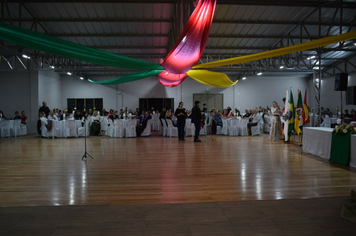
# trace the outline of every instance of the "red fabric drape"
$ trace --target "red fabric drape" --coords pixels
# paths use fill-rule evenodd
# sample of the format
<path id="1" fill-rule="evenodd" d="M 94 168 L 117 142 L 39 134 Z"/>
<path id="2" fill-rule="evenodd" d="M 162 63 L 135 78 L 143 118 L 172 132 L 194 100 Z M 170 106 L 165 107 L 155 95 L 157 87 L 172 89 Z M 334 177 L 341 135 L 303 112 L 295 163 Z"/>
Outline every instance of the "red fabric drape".
<path id="1" fill-rule="evenodd" d="M 184 74 L 188 71 L 195 65 L 196 65 L 202 54 L 205 48 L 211 27 L 212 22 L 216 4 L 216 0 L 200 0 L 178 40 L 174 46 L 169 53 L 167 57 L 162 64 L 165 70 L 172 74 Z M 165 85 L 167 78 L 158 77 L 160 81 L 163 85 L 168 86 L 172 84 L 176 84 L 175 86 L 179 84 L 183 81 L 180 76 L 180 83 L 177 84 L 179 81 Z"/>

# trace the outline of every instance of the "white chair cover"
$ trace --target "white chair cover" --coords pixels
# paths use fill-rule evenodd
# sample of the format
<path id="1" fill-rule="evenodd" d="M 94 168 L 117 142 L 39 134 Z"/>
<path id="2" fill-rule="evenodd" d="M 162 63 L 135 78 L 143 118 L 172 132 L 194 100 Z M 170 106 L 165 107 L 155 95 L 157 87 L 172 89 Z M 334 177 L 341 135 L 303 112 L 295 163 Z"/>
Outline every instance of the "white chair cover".
<path id="1" fill-rule="evenodd" d="M 85 126 L 81 127 L 78 128 L 78 136 L 80 137 L 89 136 L 90 132 L 89 128 L 90 126 L 90 124 L 89 119 L 85 121 Z M 86 126 L 86 131 L 85 129 Z"/>
<path id="2" fill-rule="evenodd" d="M 67 120 L 66 121 L 66 131 L 65 138 L 70 137 L 78 137 L 75 123 L 75 120 L 71 119 L 71 120 L 69 119 Z M 54 121 L 53 123 L 55 123 Z"/>
<path id="3" fill-rule="evenodd" d="M 192 138 L 195 134 L 195 128 L 194 124 L 191 123 L 191 119 L 186 119 L 185 128 L 185 136 L 192 136 Z"/>
<path id="4" fill-rule="evenodd" d="M 115 125 L 113 121 L 114 120 L 109 119 L 107 128 L 106 129 L 105 135 L 110 137 L 114 137 Z"/>
<path id="5" fill-rule="evenodd" d="M 136 128 L 137 122 L 135 118 L 134 120 L 130 120 L 127 125 L 125 132 L 125 137 L 137 137 L 136 132 Z"/>
<path id="6" fill-rule="evenodd" d="M 27 135 L 27 128 L 26 124 L 21 124 L 20 127 L 20 135 Z"/>
<path id="7" fill-rule="evenodd" d="M 60 133 L 58 128 L 56 128 L 56 123 L 54 121 L 50 120 L 48 120 L 48 124 L 51 123 L 52 123 L 52 127 L 50 131 L 49 132 L 46 128 L 47 132 L 47 136 L 46 136 L 47 138 L 52 137 L 53 140 L 55 136 L 56 137 L 60 137 Z"/>
<path id="8" fill-rule="evenodd" d="M 43 120 L 41 120 L 41 136 L 43 137 L 47 137 L 47 126 L 46 128 L 47 123 Z"/>
<path id="9" fill-rule="evenodd" d="M 246 136 L 248 135 L 247 126 L 247 125 L 249 121 L 248 119 L 241 119 L 239 123 L 239 129 L 238 134 L 242 136 Z"/>
<path id="10" fill-rule="evenodd" d="M 165 136 L 166 136 L 167 130 L 167 126 L 166 121 L 165 119 L 161 119 L 160 117 L 160 126 L 161 124 L 160 129 L 160 135 Z"/>
<path id="11" fill-rule="evenodd" d="M 256 126 L 252 126 L 251 129 L 251 135 L 259 135 L 260 133 L 260 126 L 258 125 Z"/>
<path id="12" fill-rule="evenodd" d="M 229 128 L 229 135 L 232 136 L 238 136 L 238 132 L 239 128 L 238 126 L 239 124 L 239 120 L 237 119 L 231 119 L 231 126 Z"/>
<path id="13" fill-rule="evenodd" d="M 177 127 L 174 127 L 173 125 L 173 121 L 169 119 L 166 119 L 167 125 L 168 125 L 167 128 L 167 136 L 172 137 L 172 136 L 174 137 L 178 137 L 178 131 Z"/>
<path id="14" fill-rule="evenodd" d="M 199 135 L 202 136 L 207 134 L 207 128 L 205 124 L 204 127 L 200 129 Z"/>
<path id="15" fill-rule="evenodd" d="M 331 122 L 330 118 L 324 118 L 323 122 L 321 123 L 320 127 L 325 127 L 330 128 L 331 126 Z"/>
<path id="16" fill-rule="evenodd" d="M 265 133 L 269 133 L 270 131 L 270 117 L 265 115 L 263 119 L 264 124 L 263 125 L 263 132 Z"/>
<path id="17" fill-rule="evenodd" d="M 121 138 L 125 137 L 125 130 L 124 126 L 123 121 L 119 119 L 115 119 L 114 124 L 114 128 L 113 137 L 117 137 Z"/>
<path id="18" fill-rule="evenodd" d="M 21 123 L 21 119 L 17 119 L 13 121 L 13 126 L 11 127 L 10 125 L 10 136 L 12 136 L 16 137 L 20 135 L 21 135 L 21 131 L 20 127 Z"/>
<path id="19" fill-rule="evenodd" d="M 154 123 L 155 125 L 155 122 L 151 119 L 150 118 L 147 122 L 147 124 L 144 130 L 141 134 L 141 136 L 150 136 L 151 134 L 151 130 Z"/>
<path id="20" fill-rule="evenodd" d="M 223 126 L 222 129 L 222 134 L 227 135 L 229 135 L 229 128 L 228 124 L 227 119 L 222 119 Z"/>
<path id="21" fill-rule="evenodd" d="M 1 124 L 1 135 L 2 139 L 4 137 L 9 137 L 10 139 L 10 120 L 3 120 Z"/>

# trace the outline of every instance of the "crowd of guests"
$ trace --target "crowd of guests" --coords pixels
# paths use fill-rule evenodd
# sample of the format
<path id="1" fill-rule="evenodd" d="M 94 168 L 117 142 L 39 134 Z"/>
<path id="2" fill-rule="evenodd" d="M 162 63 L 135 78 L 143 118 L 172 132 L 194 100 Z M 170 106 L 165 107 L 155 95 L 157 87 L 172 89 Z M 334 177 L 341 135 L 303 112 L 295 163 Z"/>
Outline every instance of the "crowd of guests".
<path id="1" fill-rule="evenodd" d="M 16 120 L 21 119 L 21 125 L 24 126 L 27 124 L 27 116 L 25 115 L 25 111 L 21 111 L 21 116 L 20 113 L 17 111 L 14 112 L 14 116 L 9 118 L 8 118 L 4 115 L 3 111 L 0 110 L 0 119 L 9 120 Z"/>

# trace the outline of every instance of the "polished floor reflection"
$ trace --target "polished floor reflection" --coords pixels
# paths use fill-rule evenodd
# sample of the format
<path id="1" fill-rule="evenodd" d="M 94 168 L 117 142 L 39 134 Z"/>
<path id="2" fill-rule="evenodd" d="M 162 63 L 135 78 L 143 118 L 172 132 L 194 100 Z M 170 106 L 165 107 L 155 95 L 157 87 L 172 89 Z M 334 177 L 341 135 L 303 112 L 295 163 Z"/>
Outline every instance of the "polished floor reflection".
<path id="1" fill-rule="evenodd" d="M 2 206 L 40 206 L 63 205 L 101 205 L 217 202 L 256 200 L 295 199 L 348 196 L 351 189 L 356 188 L 356 173 L 332 165 L 309 155 L 303 154 L 301 147 L 277 141 L 270 142 L 265 135 L 250 137 L 235 137 L 215 136 L 201 137 L 203 143 L 195 143 L 188 137 L 185 142 L 180 142 L 175 138 L 163 138 L 154 133 L 152 137 L 118 139 L 105 137 L 88 137 L 88 151 L 95 159 L 84 162 L 81 160 L 84 150 L 84 139 L 43 139 L 34 135 L 20 138 L 0 139 L 0 201 Z"/>

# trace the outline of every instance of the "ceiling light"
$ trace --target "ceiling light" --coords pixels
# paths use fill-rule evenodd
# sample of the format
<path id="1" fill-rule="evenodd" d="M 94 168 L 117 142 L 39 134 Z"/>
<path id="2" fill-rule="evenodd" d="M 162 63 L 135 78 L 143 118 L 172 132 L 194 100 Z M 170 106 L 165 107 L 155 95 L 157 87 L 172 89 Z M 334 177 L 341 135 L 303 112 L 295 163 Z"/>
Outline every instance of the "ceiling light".
<path id="1" fill-rule="evenodd" d="M 82 80 L 84 80 L 84 78 L 82 77 L 79 78 Z"/>
<path id="2" fill-rule="evenodd" d="M 243 76 L 242 80 L 246 80 L 248 78 L 244 77 Z"/>
<path id="3" fill-rule="evenodd" d="M 55 67 L 54 66 L 50 66 L 50 68 L 54 69 Z"/>
<path id="4" fill-rule="evenodd" d="M 283 69 L 284 67 L 285 66 L 280 66 L 280 69 Z"/>
<path id="5" fill-rule="evenodd" d="M 22 57 L 28 59 L 30 59 L 30 57 L 24 54 L 23 53 Z"/>
<path id="6" fill-rule="evenodd" d="M 312 59 L 313 59 L 316 57 L 314 56 L 309 57 Z"/>
<path id="7" fill-rule="evenodd" d="M 308 57 L 307 60 L 310 60 L 311 58 L 312 57 Z"/>
<path id="8" fill-rule="evenodd" d="M 261 72 L 257 73 L 258 76 L 263 74 L 261 73 L 263 72 Z"/>
<path id="9" fill-rule="evenodd" d="M 317 77 L 316 82 L 319 82 L 319 79 Z"/>
<path id="10" fill-rule="evenodd" d="M 68 75 L 72 75 L 72 73 L 68 72 L 67 73 Z"/>

